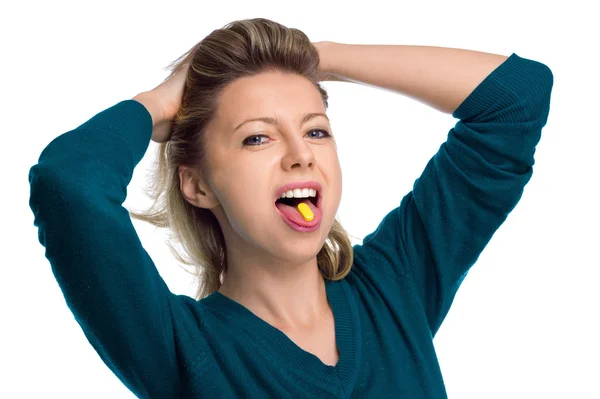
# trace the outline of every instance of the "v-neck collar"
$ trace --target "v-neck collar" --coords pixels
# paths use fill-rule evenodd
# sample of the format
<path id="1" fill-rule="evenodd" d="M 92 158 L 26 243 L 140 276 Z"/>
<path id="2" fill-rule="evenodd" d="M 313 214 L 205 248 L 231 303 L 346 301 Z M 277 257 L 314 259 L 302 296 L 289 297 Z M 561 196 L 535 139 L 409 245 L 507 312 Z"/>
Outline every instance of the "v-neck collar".
<path id="1" fill-rule="evenodd" d="M 310 375 L 314 381 L 319 381 L 322 386 L 330 390 L 335 386 L 337 391 L 345 396 L 352 390 L 356 381 L 358 367 L 360 363 L 361 347 L 361 334 L 356 305 L 346 280 L 334 281 L 324 279 L 327 297 L 334 316 L 336 342 L 340 356 L 336 366 L 325 365 L 317 356 L 302 349 L 280 330 L 266 322 L 241 304 L 217 291 L 212 293 L 202 301 L 206 305 L 234 318 L 249 335 L 272 351 L 272 355 L 280 360 L 287 367 L 302 374 Z"/>

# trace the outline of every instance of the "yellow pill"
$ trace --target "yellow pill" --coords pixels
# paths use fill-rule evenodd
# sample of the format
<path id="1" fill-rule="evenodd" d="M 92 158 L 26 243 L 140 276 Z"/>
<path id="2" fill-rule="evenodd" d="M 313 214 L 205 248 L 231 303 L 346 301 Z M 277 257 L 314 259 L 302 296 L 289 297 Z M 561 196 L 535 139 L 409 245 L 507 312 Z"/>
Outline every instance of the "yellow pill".
<path id="1" fill-rule="evenodd" d="M 300 213 L 306 222 L 307 221 L 312 221 L 314 217 L 314 215 L 309 206 L 304 203 L 300 203 L 297 208 Z"/>

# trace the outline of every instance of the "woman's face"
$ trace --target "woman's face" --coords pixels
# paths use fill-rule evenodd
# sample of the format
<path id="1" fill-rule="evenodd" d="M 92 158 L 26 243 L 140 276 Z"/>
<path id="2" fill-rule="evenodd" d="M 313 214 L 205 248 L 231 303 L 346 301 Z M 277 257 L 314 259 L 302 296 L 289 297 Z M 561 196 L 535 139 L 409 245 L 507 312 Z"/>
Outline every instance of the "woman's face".
<path id="1" fill-rule="evenodd" d="M 325 114 L 325 108 L 318 90 L 310 81 L 299 75 L 276 72 L 265 72 L 258 75 L 238 79 L 226 87 L 220 95 L 216 114 L 207 129 L 205 140 L 206 149 L 205 172 L 205 187 L 212 195 L 206 197 L 202 207 L 211 209 L 221 224 L 227 245 L 275 258 L 285 262 L 301 263 L 312 259 L 322 247 L 331 229 L 341 200 L 342 176 L 336 146 L 327 116 L 319 115 L 303 121 L 305 114 L 314 113 Z M 276 206 L 277 192 L 283 185 L 295 182 L 318 182 L 321 188 L 319 192 L 321 217 L 320 228 L 311 232 L 299 232 L 288 225 Z M 275 125 L 260 121 L 242 122 L 261 117 L 277 119 Z"/>

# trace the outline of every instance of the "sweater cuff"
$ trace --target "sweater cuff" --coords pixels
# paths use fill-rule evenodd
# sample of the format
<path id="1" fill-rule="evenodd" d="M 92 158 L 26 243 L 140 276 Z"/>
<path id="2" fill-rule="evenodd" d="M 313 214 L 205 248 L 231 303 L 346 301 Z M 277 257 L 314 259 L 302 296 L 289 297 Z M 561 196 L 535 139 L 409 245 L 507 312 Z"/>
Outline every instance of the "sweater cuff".
<path id="1" fill-rule="evenodd" d="M 553 76 L 550 68 L 540 62 L 520 57 L 513 52 L 507 59 L 488 75 L 460 105 L 454 112 L 452 116 L 461 120 L 465 120 L 479 115 L 497 106 L 498 102 L 498 95 L 502 93 L 514 97 L 515 101 L 524 100 L 531 104 L 530 108 L 523 108 L 522 112 L 530 111 L 525 115 L 520 116 L 525 120 L 540 111 L 543 106 L 545 98 L 550 94 L 553 83 Z"/>
<path id="2" fill-rule="evenodd" d="M 122 101 L 103 111 L 97 114 L 85 123 L 78 127 L 78 129 L 91 129 L 105 131 L 109 134 L 120 139 L 125 143 L 132 153 L 136 164 L 140 162 L 149 146 L 152 133 L 152 119 L 150 114 L 144 105 L 137 101 L 131 99 Z"/>

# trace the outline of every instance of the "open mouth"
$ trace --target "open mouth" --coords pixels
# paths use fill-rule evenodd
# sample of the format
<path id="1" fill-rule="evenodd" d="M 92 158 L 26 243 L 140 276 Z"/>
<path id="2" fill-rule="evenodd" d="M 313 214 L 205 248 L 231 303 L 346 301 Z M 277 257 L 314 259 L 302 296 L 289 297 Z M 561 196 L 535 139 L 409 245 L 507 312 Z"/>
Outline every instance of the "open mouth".
<path id="1" fill-rule="evenodd" d="M 289 198 L 278 198 L 275 202 L 275 206 L 286 223 L 293 229 L 300 232 L 312 232 L 319 228 L 322 216 L 321 205 L 322 197 L 317 189 L 315 197 Z M 304 208 L 299 207 L 300 204 L 305 204 Z"/>
<path id="2" fill-rule="evenodd" d="M 321 196 L 318 190 L 314 197 L 294 198 L 278 198 L 275 202 L 275 207 L 288 226 L 297 231 L 307 233 L 312 232 L 317 230 L 321 224 L 321 219 L 323 214 L 321 211 Z"/>

